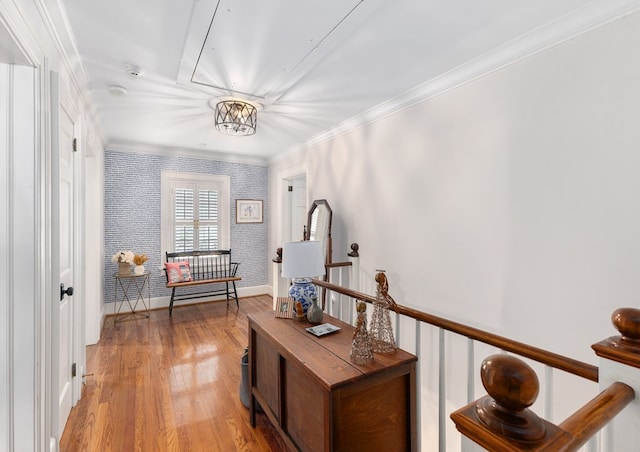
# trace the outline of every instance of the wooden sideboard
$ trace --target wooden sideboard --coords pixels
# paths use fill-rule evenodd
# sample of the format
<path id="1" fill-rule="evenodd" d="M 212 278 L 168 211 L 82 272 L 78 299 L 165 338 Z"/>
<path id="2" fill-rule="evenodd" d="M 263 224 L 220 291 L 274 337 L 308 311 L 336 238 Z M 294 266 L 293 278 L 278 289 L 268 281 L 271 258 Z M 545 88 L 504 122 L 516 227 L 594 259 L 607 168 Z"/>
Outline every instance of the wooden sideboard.
<path id="1" fill-rule="evenodd" d="M 319 338 L 305 331 L 311 324 L 291 319 L 275 318 L 273 311 L 249 315 L 249 351 L 250 417 L 251 425 L 255 427 L 256 403 L 260 405 L 291 450 L 311 451 L 366 451 L 375 450 L 394 451 L 417 450 L 415 369 L 417 357 L 399 349 L 394 354 L 386 355 L 375 354 L 375 363 L 365 366 L 354 365 L 349 359 L 354 327 L 325 314 L 323 322 L 339 326 L 341 330 Z"/>

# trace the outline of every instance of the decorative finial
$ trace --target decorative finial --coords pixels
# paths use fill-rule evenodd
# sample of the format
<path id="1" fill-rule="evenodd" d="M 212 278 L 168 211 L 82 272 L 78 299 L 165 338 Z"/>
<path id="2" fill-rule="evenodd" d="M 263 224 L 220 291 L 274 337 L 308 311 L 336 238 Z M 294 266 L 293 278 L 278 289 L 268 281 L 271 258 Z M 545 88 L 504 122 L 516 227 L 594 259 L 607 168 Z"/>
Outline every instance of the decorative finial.
<path id="1" fill-rule="evenodd" d="M 476 411 L 479 418 L 491 429 L 514 439 L 524 441 L 535 441 L 544 437 L 546 428 L 542 420 L 528 408 L 535 402 L 539 392 L 539 383 L 536 373 L 523 361 L 515 357 L 503 354 L 498 354 L 487 357 L 483 362 L 481 369 L 481 380 L 489 395 L 480 399 L 476 405 Z"/>
<path id="2" fill-rule="evenodd" d="M 282 263 L 282 249 L 280 246 L 276 251 L 277 256 L 271 260 L 274 262 L 277 263 Z"/>
<path id="3" fill-rule="evenodd" d="M 621 341 L 625 343 L 640 345 L 640 310 L 635 308 L 621 308 L 614 311 L 611 318 L 614 326 L 622 336 Z"/>

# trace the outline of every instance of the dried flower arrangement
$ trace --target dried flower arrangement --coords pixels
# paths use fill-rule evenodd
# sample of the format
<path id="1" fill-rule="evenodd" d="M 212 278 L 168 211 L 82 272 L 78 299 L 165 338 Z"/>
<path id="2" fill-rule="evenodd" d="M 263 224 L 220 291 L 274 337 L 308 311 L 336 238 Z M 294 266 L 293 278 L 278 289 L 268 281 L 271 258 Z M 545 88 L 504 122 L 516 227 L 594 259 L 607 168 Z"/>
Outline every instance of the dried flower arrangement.
<path id="1" fill-rule="evenodd" d="M 124 263 L 133 264 L 134 262 L 134 254 L 132 251 L 128 250 L 126 251 L 120 251 L 116 253 L 112 256 L 112 261 L 113 263 L 117 263 L 121 262 Z"/>
<path id="2" fill-rule="evenodd" d="M 135 254 L 133 258 L 133 261 L 135 265 L 142 265 L 150 258 L 145 254 Z"/>

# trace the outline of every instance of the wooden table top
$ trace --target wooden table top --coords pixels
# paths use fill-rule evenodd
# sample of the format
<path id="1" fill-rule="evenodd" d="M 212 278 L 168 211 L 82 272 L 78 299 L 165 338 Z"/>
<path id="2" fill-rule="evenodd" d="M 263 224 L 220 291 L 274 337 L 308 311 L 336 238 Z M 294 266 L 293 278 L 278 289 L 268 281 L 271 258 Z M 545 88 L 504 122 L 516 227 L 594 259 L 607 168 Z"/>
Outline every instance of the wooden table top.
<path id="1" fill-rule="evenodd" d="M 340 330 L 323 336 L 318 337 L 304 330 L 313 325 L 306 321 L 300 321 L 292 319 L 276 318 L 273 311 L 268 311 L 260 313 L 248 315 L 249 327 L 268 337 L 283 348 L 279 352 L 289 359 L 293 359 L 309 369 L 318 381 L 329 389 L 333 389 L 360 379 L 365 379 L 377 374 L 389 372 L 418 360 L 416 356 L 400 349 L 391 354 L 374 354 L 374 362 L 369 365 L 358 365 L 350 362 L 350 356 L 354 327 L 331 316 L 325 314 L 322 323 L 329 323 L 340 328 Z"/>

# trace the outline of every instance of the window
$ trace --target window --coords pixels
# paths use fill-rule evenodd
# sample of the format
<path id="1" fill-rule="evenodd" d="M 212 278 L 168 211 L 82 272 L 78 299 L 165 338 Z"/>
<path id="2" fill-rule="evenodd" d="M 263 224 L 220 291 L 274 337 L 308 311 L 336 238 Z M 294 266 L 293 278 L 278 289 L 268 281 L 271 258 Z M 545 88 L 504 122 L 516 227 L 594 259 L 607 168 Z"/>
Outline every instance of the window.
<path id="1" fill-rule="evenodd" d="M 230 216 L 230 182 L 228 176 L 213 176 L 198 174 L 163 172 L 162 177 L 162 244 L 163 262 L 165 251 L 180 251 L 226 249 L 230 248 L 229 220 Z"/>

